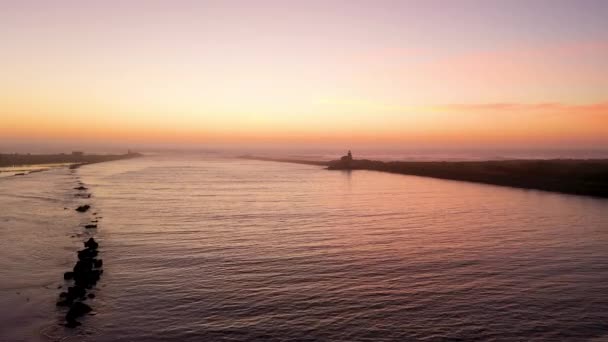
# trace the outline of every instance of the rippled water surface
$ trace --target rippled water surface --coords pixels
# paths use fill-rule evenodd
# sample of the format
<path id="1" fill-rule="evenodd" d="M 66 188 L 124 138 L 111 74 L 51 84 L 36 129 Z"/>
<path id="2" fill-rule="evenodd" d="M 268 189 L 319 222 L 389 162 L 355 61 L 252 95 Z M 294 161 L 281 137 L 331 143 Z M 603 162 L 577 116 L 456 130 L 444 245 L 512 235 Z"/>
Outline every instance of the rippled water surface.
<path id="1" fill-rule="evenodd" d="M 608 200 L 366 171 L 346 172 L 328 171 L 315 166 L 205 157 L 162 157 L 158 156 L 85 166 L 76 172 L 92 191 L 92 206 L 101 216 L 98 232 L 105 269 L 94 304 L 96 315 L 85 318 L 86 341 L 542 341 L 604 341 L 608 336 Z"/>

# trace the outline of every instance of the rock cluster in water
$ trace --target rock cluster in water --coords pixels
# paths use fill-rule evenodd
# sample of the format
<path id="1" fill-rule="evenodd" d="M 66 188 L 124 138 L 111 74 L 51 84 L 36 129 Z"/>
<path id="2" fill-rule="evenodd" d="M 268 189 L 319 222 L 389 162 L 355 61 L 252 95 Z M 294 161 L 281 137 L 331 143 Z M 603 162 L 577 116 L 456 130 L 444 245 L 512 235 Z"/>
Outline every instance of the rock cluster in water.
<path id="1" fill-rule="evenodd" d="M 90 209 L 90 205 L 83 205 L 81 206 L 80 206 L 75 209 L 76 211 L 84 213 L 85 212 L 89 210 Z"/>
<path id="2" fill-rule="evenodd" d="M 84 241 L 84 249 L 77 251 L 78 260 L 71 271 L 68 271 L 63 274 L 63 278 L 69 285 L 66 291 L 60 293 L 57 303 L 57 307 L 68 307 L 65 317 L 65 326 L 73 328 L 82 324 L 77 320 L 93 310 L 85 301 L 95 298 L 95 294 L 89 291 L 96 286 L 103 272 L 103 260 L 98 258 L 99 250 L 98 252 L 99 244 L 92 236 L 88 240 Z M 77 207 L 76 211 L 84 213 L 92 207 L 88 204 Z M 97 228 L 97 217 L 92 223 L 84 226 L 87 230 Z M 76 190 L 85 190 L 88 189 L 81 184 Z"/>
<path id="3" fill-rule="evenodd" d="M 64 279 L 69 281 L 73 280 L 73 285 L 68 287 L 67 291 L 60 293 L 57 306 L 69 307 L 66 317 L 66 326 L 73 328 L 81 324 L 76 320 L 91 311 L 91 307 L 82 302 L 88 298 L 95 298 L 92 293 L 87 294 L 87 290 L 92 289 L 97 283 L 103 273 L 103 260 L 97 258 L 99 245 L 97 241 L 91 237 L 84 244 L 84 249 L 78 251 L 78 260 L 72 271 L 64 272 Z"/>

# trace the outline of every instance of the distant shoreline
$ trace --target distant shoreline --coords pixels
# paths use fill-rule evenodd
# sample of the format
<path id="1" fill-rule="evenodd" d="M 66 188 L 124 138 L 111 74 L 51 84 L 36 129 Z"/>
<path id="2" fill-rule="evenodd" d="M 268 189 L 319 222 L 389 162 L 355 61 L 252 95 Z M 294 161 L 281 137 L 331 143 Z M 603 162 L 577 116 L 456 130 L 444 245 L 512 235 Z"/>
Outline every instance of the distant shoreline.
<path id="1" fill-rule="evenodd" d="M 562 193 L 597 197 L 608 198 L 608 159 L 564 159 L 528 160 L 472 161 L 445 162 L 411 161 L 392 161 L 388 162 L 369 160 L 354 160 L 347 162 L 341 160 L 329 161 L 314 161 L 283 158 L 271 158 L 248 156 L 242 156 L 246 159 L 324 166 L 329 170 L 366 170 L 470 182 Z"/>
<path id="2" fill-rule="evenodd" d="M 15 167 L 31 165 L 62 164 L 71 164 L 70 167 L 74 168 L 88 164 L 133 158 L 141 156 L 142 154 L 130 152 L 125 154 L 91 154 L 77 153 L 67 154 L 63 153 L 59 154 L 0 154 L 0 167 Z"/>
<path id="3" fill-rule="evenodd" d="M 300 159 L 278 158 L 261 157 L 246 155 L 244 155 L 237 158 L 244 159 L 263 161 L 280 162 L 287 163 L 304 164 L 311 165 L 324 166 L 328 167 L 331 162 L 329 161 L 319 161 Z"/>

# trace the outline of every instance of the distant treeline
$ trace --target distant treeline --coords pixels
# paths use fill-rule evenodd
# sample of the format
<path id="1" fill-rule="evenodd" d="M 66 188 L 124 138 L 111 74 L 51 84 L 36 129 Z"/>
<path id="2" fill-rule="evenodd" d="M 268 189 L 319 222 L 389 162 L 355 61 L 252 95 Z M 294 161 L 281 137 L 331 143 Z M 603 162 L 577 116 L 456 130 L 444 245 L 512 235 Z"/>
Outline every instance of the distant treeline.
<path id="1" fill-rule="evenodd" d="M 79 153 L 63 154 L 65 153 L 57 154 L 0 154 L 0 167 L 21 166 L 26 165 L 49 164 L 69 163 L 82 164 L 95 163 L 116 160 L 136 157 L 141 155 L 140 154 L 130 152 L 126 154 L 117 155 L 107 154 L 102 155 L 86 154 L 77 152 Z"/>
<path id="2" fill-rule="evenodd" d="M 329 163 L 328 169 L 333 170 L 347 169 L 356 170 L 370 170 L 454 180 L 466 181 L 498 185 L 592 196 L 608 197 L 608 160 L 557 160 L 517 160 L 462 162 L 387 162 L 367 160 L 354 160 L 349 163 L 342 161 L 334 161 Z"/>

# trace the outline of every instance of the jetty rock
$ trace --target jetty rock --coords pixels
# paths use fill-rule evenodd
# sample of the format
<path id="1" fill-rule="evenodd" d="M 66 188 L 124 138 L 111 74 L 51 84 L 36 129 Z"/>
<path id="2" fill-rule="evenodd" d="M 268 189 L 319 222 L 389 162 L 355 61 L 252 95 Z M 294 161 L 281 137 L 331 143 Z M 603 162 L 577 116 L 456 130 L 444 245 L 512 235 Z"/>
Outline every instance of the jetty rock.
<path id="1" fill-rule="evenodd" d="M 67 292 L 63 292 L 60 294 L 60 298 L 65 298 L 64 303 L 68 304 L 72 303 L 75 300 L 84 298 L 86 294 L 86 289 L 83 287 L 77 285 L 75 286 L 69 287 Z M 57 305 L 62 306 L 59 302 Z"/>
<path id="2" fill-rule="evenodd" d="M 66 315 L 66 326 L 72 328 L 73 328 L 82 324 L 76 320 L 76 319 L 85 315 L 91 312 L 92 308 L 86 304 L 81 302 L 74 302 L 70 307 L 70 308 Z"/>
<path id="3" fill-rule="evenodd" d="M 91 237 L 85 243 L 84 241 L 84 245 L 86 248 L 93 249 L 93 250 L 98 248 L 98 244 L 95 240 L 95 239 Z"/>
<path id="4" fill-rule="evenodd" d="M 82 205 L 75 209 L 77 211 L 83 213 L 81 212 L 85 212 L 89 210 L 90 209 L 90 205 Z"/>
<path id="5" fill-rule="evenodd" d="M 67 315 L 75 318 L 80 317 L 92 311 L 91 307 L 84 303 L 80 302 L 75 302 L 71 307 Z"/>
<path id="6" fill-rule="evenodd" d="M 88 260 L 86 259 L 92 259 L 98 255 L 98 253 L 96 249 L 88 248 L 86 248 L 77 252 L 79 260 L 83 262 L 87 262 Z"/>

